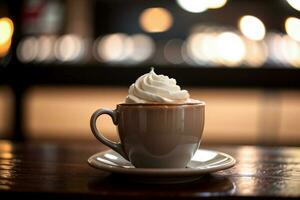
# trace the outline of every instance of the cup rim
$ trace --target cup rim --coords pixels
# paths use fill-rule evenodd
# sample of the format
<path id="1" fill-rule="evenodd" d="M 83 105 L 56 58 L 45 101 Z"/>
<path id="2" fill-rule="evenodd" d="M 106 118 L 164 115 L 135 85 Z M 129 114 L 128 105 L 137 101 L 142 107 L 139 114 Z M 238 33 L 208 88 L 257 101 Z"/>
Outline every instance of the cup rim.
<path id="1" fill-rule="evenodd" d="M 173 103 L 120 103 L 116 105 L 119 106 L 155 106 L 153 107 L 158 106 L 175 106 L 173 107 L 180 106 L 196 106 L 194 105 L 200 106 L 204 106 L 207 104 L 203 101 L 201 101 L 199 102 L 184 103 L 174 104 L 176 103 L 171 104 Z"/>

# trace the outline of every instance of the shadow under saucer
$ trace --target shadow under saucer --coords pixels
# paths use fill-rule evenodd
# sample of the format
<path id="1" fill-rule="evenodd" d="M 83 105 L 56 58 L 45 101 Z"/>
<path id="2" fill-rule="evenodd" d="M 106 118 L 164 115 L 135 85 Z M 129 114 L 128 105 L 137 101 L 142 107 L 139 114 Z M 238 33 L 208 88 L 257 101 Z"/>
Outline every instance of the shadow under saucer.
<path id="1" fill-rule="evenodd" d="M 90 181 L 88 186 L 90 190 L 96 193 L 101 191 L 101 193 L 106 192 L 112 192 L 116 195 L 122 196 L 128 194 L 135 193 L 133 194 L 140 193 L 137 195 L 146 196 L 155 196 L 159 195 L 161 197 L 177 196 L 177 195 L 185 197 L 214 196 L 225 195 L 229 195 L 234 193 L 235 189 L 235 184 L 229 178 L 218 175 L 208 174 L 204 175 L 199 179 L 195 181 L 187 183 L 169 184 L 161 184 L 158 186 L 157 184 L 147 183 L 142 184 L 136 181 L 136 177 L 132 178 L 131 177 L 118 174 L 113 174 L 101 179 L 95 179 Z"/>

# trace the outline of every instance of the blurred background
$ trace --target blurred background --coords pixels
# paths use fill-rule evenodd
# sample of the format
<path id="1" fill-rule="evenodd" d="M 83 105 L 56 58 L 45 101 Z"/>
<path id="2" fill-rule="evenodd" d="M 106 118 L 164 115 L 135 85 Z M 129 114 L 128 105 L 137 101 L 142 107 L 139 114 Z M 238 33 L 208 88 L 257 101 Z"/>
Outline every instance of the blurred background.
<path id="1" fill-rule="evenodd" d="M 155 71 L 177 79 L 178 84 L 189 91 L 192 98 L 206 101 L 206 121 L 203 143 L 214 144 L 300 145 L 300 0 L 166 0 L 162 1 L 128 0 L 12 0 L 0 2 L 0 138 L 42 140 L 71 141 L 76 140 L 95 141 L 89 129 L 89 117 L 99 107 L 114 108 L 116 104 L 124 101 L 128 88 L 140 75 L 149 72 L 150 67 L 155 67 Z M 115 128 L 109 118 L 101 117 L 100 128 L 108 138 L 118 140 Z"/>

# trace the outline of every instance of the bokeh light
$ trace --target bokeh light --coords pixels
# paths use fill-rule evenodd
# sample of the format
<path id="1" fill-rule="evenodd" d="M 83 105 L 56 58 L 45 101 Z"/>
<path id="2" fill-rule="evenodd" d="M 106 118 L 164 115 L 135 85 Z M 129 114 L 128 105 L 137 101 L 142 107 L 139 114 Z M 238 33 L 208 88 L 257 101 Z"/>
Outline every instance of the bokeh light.
<path id="1" fill-rule="evenodd" d="M 36 60 L 40 62 L 42 62 L 54 60 L 54 46 L 56 39 L 56 37 L 55 36 L 51 36 L 41 35 L 37 40 L 38 51 L 37 53 Z"/>
<path id="2" fill-rule="evenodd" d="M 254 40 L 262 40 L 264 37 L 266 32 L 265 27 L 262 21 L 258 18 L 254 16 L 246 15 L 241 18 L 239 22 L 239 26 L 240 30 L 243 34 L 243 35 L 249 39 Z"/>
<path id="3" fill-rule="evenodd" d="M 269 62 L 276 65 L 286 65 L 286 63 L 287 63 L 285 58 L 283 55 L 283 49 L 282 45 L 283 41 L 283 36 L 281 35 L 283 34 L 270 32 L 271 33 L 268 33 L 266 37 L 266 41 L 268 49 L 268 62 Z"/>
<path id="4" fill-rule="evenodd" d="M 218 55 L 217 53 L 216 55 L 217 50 L 216 43 L 216 37 L 218 33 L 214 32 L 210 33 L 208 33 L 203 35 L 202 41 L 200 44 L 200 51 L 201 51 L 203 56 L 202 60 L 203 60 L 209 65 L 215 65 L 219 64 Z"/>
<path id="5" fill-rule="evenodd" d="M 178 5 L 183 9 L 189 12 L 194 13 L 200 13 L 205 11 L 208 9 L 217 9 L 223 7 L 227 2 L 227 0 L 177 0 Z"/>
<path id="6" fill-rule="evenodd" d="M 224 6 L 227 2 L 227 0 L 206 0 L 207 6 L 209 9 L 218 9 Z"/>
<path id="7" fill-rule="evenodd" d="M 204 33 L 195 33 L 191 35 L 188 39 L 187 47 L 187 51 L 189 55 L 194 62 L 200 65 L 211 65 L 216 64 L 217 60 L 216 48 L 215 40 L 216 42 L 216 34 L 214 33 L 202 32 Z"/>
<path id="8" fill-rule="evenodd" d="M 167 9 L 159 7 L 155 7 L 157 8 L 149 8 L 144 10 L 141 14 L 139 20 L 140 25 L 144 31 L 152 33 L 158 32 L 162 32 L 166 31 L 172 26 L 173 22 L 173 18 L 171 14 Z"/>
<path id="9" fill-rule="evenodd" d="M 295 67 L 300 67 L 300 44 L 287 35 L 284 35 L 282 39 L 282 52 L 285 59 L 288 64 Z"/>
<path id="10" fill-rule="evenodd" d="M 0 44 L 0 57 L 5 57 L 3 56 L 7 55 L 8 52 L 10 48 L 11 44 L 11 40 L 8 40 L 8 41 L 2 44 Z"/>
<path id="11" fill-rule="evenodd" d="M 190 58 L 196 63 L 202 65 L 200 64 L 205 64 L 206 60 L 206 59 L 203 54 L 203 52 L 201 49 L 201 45 L 203 42 L 205 36 L 204 33 L 193 33 L 195 34 L 191 34 L 187 41 L 187 47 L 186 45 L 187 51 L 187 52 Z"/>
<path id="12" fill-rule="evenodd" d="M 249 40 L 245 38 L 244 40 L 246 47 L 246 54 L 244 60 L 244 64 L 250 67 L 259 67 L 263 65 L 267 60 L 268 56 L 268 51 L 267 46 L 264 41 L 259 41 Z"/>
<path id="13" fill-rule="evenodd" d="M 189 51 L 188 53 L 188 42 L 186 41 L 184 41 L 182 45 L 181 52 L 182 57 L 184 61 L 184 63 L 185 63 L 192 66 L 197 65 L 193 60 L 192 58 L 192 54 L 191 56 Z"/>
<path id="14" fill-rule="evenodd" d="M 131 38 L 133 42 L 133 51 L 131 55 L 130 54 L 130 59 L 134 61 L 135 62 L 142 62 L 150 58 L 153 54 L 155 50 L 155 44 L 153 40 L 148 36 L 144 34 L 134 34 L 136 35 L 132 35 Z"/>
<path id="15" fill-rule="evenodd" d="M 63 62 L 69 62 L 77 60 L 83 55 L 84 50 L 84 46 L 82 38 L 79 37 L 79 36 L 71 34 L 67 34 L 69 35 L 64 35 L 59 38 L 56 42 L 54 47 L 54 51 L 56 59 Z"/>
<path id="16" fill-rule="evenodd" d="M 155 49 L 154 41 L 148 36 L 144 34 L 136 34 L 129 36 L 125 34 L 119 33 L 113 33 L 115 34 L 110 34 L 96 40 L 93 49 L 94 55 L 98 61 L 103 62 L 111 63 L 130 64 L 134 64 L 142 62 L 150 58 L 153 53 Z"/>
<path id="17" fill-rule="evenodd" d="M 38 52 L 38 42 L 36 38 L 31 36 L 29 37 L 27 37 L 22 40 L 21 41 L 18 45 L 17 50 L 17 55 L 18 59 L 22 62 L 31 62 L 35 60 L 37 56 Z"/>
<path id="18" fill-rule="evenodd" d="M 286 19 L 285 24 L 285 29 L 288 35 L 295 40 L 296 40 L 300 42 L 300 19 L 299 19 L 295 17 L 290 17 Z"/>
<path id="19" fill-rule="evenodd" d="M 0 21 L 0 45 L 5 43 L 9 41 L 11 39 L 14 29 L 13 23 L 10 19 L 5 17 L 6 18 L 1 18 Z"/>
<path id="20" fill-rule="evenodd" d="M 6 55 L 10 48 L 11 44 L 11 39 L 13 34 L 14 28 L 13 22 L 8 18 L 5 17 L 0 19 L 0 57 L 2 57 Z"/>
<path id="21" fill-rule="evenodd" d="M 295 9 L 299 11 L 300 11 L 300 1 L 298 0 L 287 0 L 288 4 Z"/>
<path id="22" fill-rule="evenodd" d="M 172 39 L 167 42 L 164 48 L 164 53 L 165 59 L 169 62 L 173 64 L 180 64 L 184 62 L 182 56 L 181 52 L 183 41 L 179 39 Z"/>
<path id="23" fill-rule="evenodd" d="M 217 52 L 220 60 L 223 65 L 228 66 L 236 66 L 240 64 L 243 60 L 245 56 L 246 51 L 244 42 L 243 41 L 238 35 L 232 32 L 224 32 L 217 36 L 216 41 Z"/>
<path id="24" fill-rule="evenodd" d="M 122 61 L 126 56 L 125 49 L 124 51 L 126 45 L 125 41 L 128 40 L 128 36 L 124 34 L 118 33 L 114 33 L 116 34 L 112 34 L 104 36 L 100 41 L 97 48 L 97 52 L 99 56 L 103 61 L 108 62 L 115 62 Z"/>
<path id="25" fill-rule="evenodd" d="M 189 12 L 194 13 L 200 13 L 206 11 L 208 9 L 206 0 L 177 0 L 178 5 L 183 9 Z"/>

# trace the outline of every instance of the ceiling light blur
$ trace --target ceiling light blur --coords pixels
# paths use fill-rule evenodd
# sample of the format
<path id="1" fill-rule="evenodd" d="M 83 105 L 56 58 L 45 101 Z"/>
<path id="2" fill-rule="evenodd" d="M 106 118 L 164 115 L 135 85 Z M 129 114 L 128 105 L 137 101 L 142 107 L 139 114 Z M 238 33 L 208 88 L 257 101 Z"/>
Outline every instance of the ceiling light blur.
<path id="1" fill-rule="evenodd" d="M 246 15 L 248 16 L 244 16 L 240 19 L 239 24 L 240 31 L 242 32 L 244 36 L 251 40 L 262 40 L 264 37 L 266 32 L 265 27 L 262 21 L 258 18 L 254 16 Z"/>
<path id="2" fill-rule="evenodd" d="M 246 51 L 244 42 L 243 41 L 238 35 L 232 32 L 224 32 L 217 36 L 216 45 L 218 55 L 220 62 L 226 66 L 236 66 L 240 64 L 243 60 L 245 56 Z"/>
<path id="3" fill-rule="evenodd" d="M 206 11 L 208 9 L 207 0 L 177 0 L 178 5 L 183 9 L 189 12 L 194 13 L 200 13 Z"/>
<path id="4" fill-rule="evenodd" d="M 299 41 L 300 43 L 300 19 L 293 17 L 288 17 L 290 18 L 286 19 L 285 24 L 285 29 L 288 35 L 295 40 Z"/>
<path id="5" fill-rule="evenodd" d="M 155 7 L 157 8 L 150 8 L 146 9 L 142 12 L 140 16 L 139 21 L 141 27 L 144 31 L 153 33 L 158 32 L 162 32 L 166 31 L 172 26 L 173 22 L 173 18 L 170 12 L 166 9 L 159 7 Z"/>
<path id="6" fill-rule="evenodd" d="M 207 8 L 212 9 L 217 9 L 223 7 L 227 2 L 227 0 L 206 0 L 207 6 Z"/>
<path id="7" fill-rule="evenodd" d="M 287 0 L 288 4 L 295 9 L 299 11 L 300 11 L 300 1 L 298 0 Z"/>

